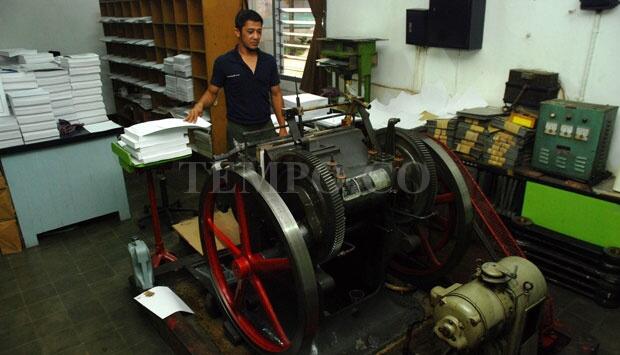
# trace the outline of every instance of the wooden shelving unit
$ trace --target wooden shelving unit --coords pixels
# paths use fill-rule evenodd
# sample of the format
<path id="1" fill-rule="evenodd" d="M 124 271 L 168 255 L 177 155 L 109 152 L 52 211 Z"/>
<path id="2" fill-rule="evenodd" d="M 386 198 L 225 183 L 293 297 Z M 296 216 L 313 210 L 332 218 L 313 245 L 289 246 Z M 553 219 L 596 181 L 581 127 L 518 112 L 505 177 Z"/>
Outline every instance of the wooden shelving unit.
<path id="1" fill-rule="evenodd" d="M 127 63 L 110 62 L 110 70 L 112 74 L 126 75 L 154 84 L 165 85 L 165 75 L 161 70 L 134 65 L 131 60 L 163 63 L 164 58 L 182 53 L 191 55 L 194 87 L 194 98 L 198 99 L 206 90 L 210 76 L 209 71 L 216 57 L 234 47 L 236 40 L 232 31 L 234 17 L 243 4 L 240 0 L 100 0 L 101 17 L 127 18 L 136 17 L 152 17 L 148 23 L 134 22 L 103 22 L 104 35 L 135 39 L 151 39 L 155 42 L 153 46 L 111 42 L 106 42 L 107 54 L 129 59 Z M 178 105 L 179 103 L 163 94 L 134 85 L 132 92 L 150 91 L 154 107 Z M 211 109 L 211 117 L 225 116 L 225 104 L 223 94 L 218 100 L 218 104 Z M 122 115 L 126 110 L 127 100 L 117 95 L 117 111 Z M 112 80 L 115 93 L 122 86 L 127 87 L 132 85 L 122 81 Z"/>

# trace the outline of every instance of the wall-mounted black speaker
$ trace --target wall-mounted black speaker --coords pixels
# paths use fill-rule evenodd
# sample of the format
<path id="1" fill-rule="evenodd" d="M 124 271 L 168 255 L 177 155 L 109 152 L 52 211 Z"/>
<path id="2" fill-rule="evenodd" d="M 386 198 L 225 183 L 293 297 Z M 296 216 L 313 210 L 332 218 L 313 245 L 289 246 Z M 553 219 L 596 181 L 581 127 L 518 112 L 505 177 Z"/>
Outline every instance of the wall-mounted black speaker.
<path id="1" fill-rule="evenodd" d="M 620 2 L 617 0 L 580 0 L 581 5 L 581 9 L 586 10 L 594 10 L 599 11 L 613 8 L 617 6 Z"/>
<path id="2" fill-rule="evenodd" d="M 427 22 L 428 10 L 408 9 L 407 12 L 407 20 L 406 39 L 406 43 L 415 45 L 424 46 L 428 45 L 427 30 Z"/>
<path id="3" fill-rule="evenodd" d="M 486 4 L 486 0 L 430 0 L 429 10 L 407 10 L 407 43 L 423 46 L 463 49 L 481 49 L 484 29 L 484 20 Z"/>

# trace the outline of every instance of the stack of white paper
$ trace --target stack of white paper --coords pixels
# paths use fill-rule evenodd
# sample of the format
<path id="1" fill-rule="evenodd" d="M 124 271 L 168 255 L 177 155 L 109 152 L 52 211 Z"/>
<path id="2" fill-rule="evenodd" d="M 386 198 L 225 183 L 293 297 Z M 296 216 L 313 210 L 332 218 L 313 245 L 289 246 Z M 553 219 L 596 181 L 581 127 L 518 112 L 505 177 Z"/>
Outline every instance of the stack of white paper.
<path id="1" fill-rule="evenodd" d="M 53 55 L 50 53 L 42 53 L 32 54 L 28 53 L 30 54 L 22 54 L 18 56 L 18 62 L 21 64 L 31 64 L 48 63 L 53 61 L 54 59 Z"/>
<path id="2" fill-rule="evenodd" d="M 60 68 L 56 70 L 36 71 L 34 73 L 39 87 L 48 91 L 50 95 L 52 110 L 56 120 L 62 119 L 74 123 L 78 123 L 78 121 L 74 105 L 72 90 L 68 71 Z"/>
<path id="3" fill-rule="evenodd" d="M 299 94 L 300 104 L 304 109 L 312 108 L 313 107 L 327 105 L 328 103 L 328 98 L 308 93 L 302 93 L 304 94 Z M 324 109 L 316 110 L 309 111 L 304 113 L 303 119 L 305 120 L 327 115 L 329 111 L 329 107 Z M 288 95 L 284 96 L 283 95 L 284 105 L 287 108 L 292 108 L 297 106 L 297 95 Z"/>
<path id="4" fill-rule="evenodd" d="M 17 121 L 14 116 L 7 116 L 5 117 L 0 117 L 0 149 L 24 144 L 21 132 Z"/>
<path id="5" fill-rule="evenodd" d="M 15 115 L 25 143 L 33 143 L 58 138 L 60 133 L 57 128 L 57 124 L 52 111 L 50 96 L 48 91 L 44 89 L 39 88 L 28 90 L 14 91 L 7 94 L 11 106 Z"/>
<path id="6" fill-rule="evenodd" d="M 174 57 L 166 57 L 168 58 L 164 58 L 164 72 L 167 74 L 174 75 Z"/>
<path id="7" fill-rule="evenodd" d="M 187 78 L 192 76 L 192 72 L 191 57 L 192 56 L 184 54 L 180 54 L 173 57 L 174 59 L 174 67 L 175 75 L 179 77 Z"/>
<path id="8" fill-rule="evenodd" d="M 69 71 L 70 83 L 72 90 L 73 101 L 77 119 L 80 123 L 87 124 L 102 122 L 108 120 L 102 95 L 102 82 L 100 76 L 101 68 L 98 54 L 87 53 L 68 56 L 61 58 L 60 64 Z"/>
<path id="9" fill-rule="evenodd" d="M 165 94 L 168 96 L 183 102 L 190 102 L 194 100 L 194 95 L 192 73 L 191 55 L 180 54 L 173 57 L 164 58 L 164 71 L 166 74 L 166 89 Z"/>
<path id="10" fill-rule="evenodd" d="M 190 155 L 192 151 L 188 146 L 189 141 L 188 134 L 188 128 L 207 128 L 211 125 L 201 117 L 195 124 L 191 124 L 181 119 L 173 118 L 146 122 L 135 125 L 125 129 L 125 133 L 120 136 L 119 144 L 130 153 L 135 162 L 139 164 L 145 164 Z"/>
<path id="11" fill-rule="evenodd" d="M 0 49 L 0 56 L 10 58 L 15 57 L 21 55 L 33 55 L 37 54 L 37 50 L 33 49 L 15 48 L 10 48 L 8 49 Z"/>
<path id="12" fill-rule="evenodd" d="M 7 93 L 14 91 L 22 90 L 35 89 L 38 87 L 35 77 L 33 73 L 29 73 L 18 71 L 6 71 L 2 70 L 4 71 L 0 71 L 0 79 L 2 82 L 4 90 Z"/>
<path id="13" fill-rule="evenodd" d="M 176 98 L 177 94 L 177 77 L 172 75 L 165 75 L 165 79 L 166 85 L 165 94 L 170 97 L 175 98 Z"/>

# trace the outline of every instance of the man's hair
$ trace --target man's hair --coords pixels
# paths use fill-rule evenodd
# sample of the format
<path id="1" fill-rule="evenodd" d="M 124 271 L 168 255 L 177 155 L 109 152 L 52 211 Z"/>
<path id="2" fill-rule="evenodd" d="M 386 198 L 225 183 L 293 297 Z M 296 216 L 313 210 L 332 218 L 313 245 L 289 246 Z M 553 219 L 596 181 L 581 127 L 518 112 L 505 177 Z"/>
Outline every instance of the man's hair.
<path id="1" fill-rule="evenodd" d="M 235 19 L 235 27 L 240 30 L 241 30 L 244 25 L 247 21 L 252 21 L 259 22 L 263 25 L 263 18 L 256 11 L 247 9 L 243 9 L 238 12 Z"/>

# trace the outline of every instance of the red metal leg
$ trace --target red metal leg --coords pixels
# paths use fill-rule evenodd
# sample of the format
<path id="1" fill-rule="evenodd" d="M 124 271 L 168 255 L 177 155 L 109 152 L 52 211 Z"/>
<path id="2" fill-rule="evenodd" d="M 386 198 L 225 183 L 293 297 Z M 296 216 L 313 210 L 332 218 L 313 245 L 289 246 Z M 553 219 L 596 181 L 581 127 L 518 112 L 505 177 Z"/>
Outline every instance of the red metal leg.
<path id="1" fill-rule="evenodd" d="M 152 264 L 155 269 L 161 264 L 167 262 L 173 262 L 177 260 L 176 256 L 175 256 L 165 248 L 161 235 L 161 230 L 158 212 L 157 202 L 155 189 L 152 172 L 147 169 L 146 174 L 148 195 L 150 203 L 152 224 L 152 227 L 155 240 L 155 251 L 152 257 Z"/>

